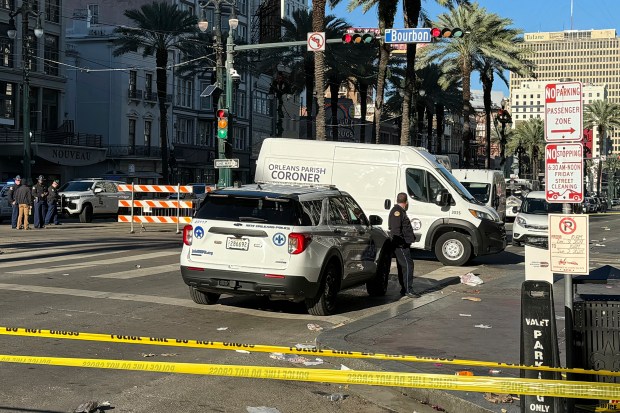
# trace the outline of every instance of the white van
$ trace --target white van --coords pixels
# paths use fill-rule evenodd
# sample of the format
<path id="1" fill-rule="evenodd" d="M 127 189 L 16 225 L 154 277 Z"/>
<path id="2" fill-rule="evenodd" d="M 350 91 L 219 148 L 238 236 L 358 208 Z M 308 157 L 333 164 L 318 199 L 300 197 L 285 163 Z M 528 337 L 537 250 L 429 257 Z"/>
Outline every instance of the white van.
<path id="1" fill-rule="evenodd" d="M 504 222 L 506 214 L 506 184 L 504 176 L 502 172 L 498 170 L 472 169 L 455 169 L 451 172 L 471 194 L 479 201 L 489 207 L 494 208 Z"/>
<path id="2" fill-rule="evenodd" d="M 264 141 L 257 161 L 256 182 L 274 182 L 310 185 L 334 185 L 350 194 L 356 199 L 367 214 L 380 216 L 383 220 L 383 226 L 387 231 L 388 215 L 398 193 L 403 192 L 410 194 L 410 203 L 408 213 L 416 234 L 416 241 L 411 244 L 412 248 L 434 251 L 438 259 L 446 265 L 462 266 L 474 256 L 496 253 L 505 250 L 506 236 L 504 225 L 496 211 L 481 204 L 436 160 L 435 156 L 420 148 L 389 145 L 379 145 L 276 138 L 269 138 Z"/>

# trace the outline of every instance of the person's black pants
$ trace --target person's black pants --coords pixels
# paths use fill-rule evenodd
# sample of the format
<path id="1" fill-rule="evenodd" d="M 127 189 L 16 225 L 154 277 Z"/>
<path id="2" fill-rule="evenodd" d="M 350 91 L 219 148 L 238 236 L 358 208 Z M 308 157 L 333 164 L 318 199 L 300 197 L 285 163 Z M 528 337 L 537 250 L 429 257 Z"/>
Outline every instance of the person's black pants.
<path id="1" fill-rule="evenodd" d="M 395 253 L 397 264 L 399 282 L 401 286 L 401 293 L 404 294 L 413 292 L 413 279 L 414 263 L 410 251 L 410 247 L 400 248 L 395 248 Z"/>

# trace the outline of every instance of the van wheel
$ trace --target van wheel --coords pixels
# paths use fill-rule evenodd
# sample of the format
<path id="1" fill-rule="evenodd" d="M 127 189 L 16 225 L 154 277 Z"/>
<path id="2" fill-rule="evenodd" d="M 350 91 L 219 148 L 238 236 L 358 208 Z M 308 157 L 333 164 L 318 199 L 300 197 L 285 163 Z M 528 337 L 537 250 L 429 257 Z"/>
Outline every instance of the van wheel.
<path id="1" fill-rule="evenodd" d="M 335 312 L 336 304 L 336 299 L 338 288 L 340 273 L 336 264 L 333 260 L 327 266 L 324 271 L 322 285 L 317 296 L 313 298 L 306 298 L 305 302 L 308 312 L 313 315 L 320 316 L 325 316 L 333 314 Z"/>
<path id="2" fill-rule="evenodd" d="M 79 216 L 80 222 L 83 223 L 88 223 L 92 222 L 93 213 L 93 209 L 91 204 L 86 204 L 83 209 Z"/>
<path id="3" fill-rule="evenodd" d="M 391 253 L 384 250 L 381 254 L 377 266 L 377 271 L 373 278 L 366 283 L 366 287 L 367 291 L 370 296 L 383 296 L 386 294 L 387 290 L 391 267 Z"/>
<path id="4" fill-rule="evenodd" d="M 221 295 L 216 293 L 211 293 L 200 291 L 193 287 L 189 287 L 191 297 L 194 302 L 198 304 L 212 305 L 217 303 Z"/>
<path id="5" fill-rule="evenodd" d="M 450 266 L 461 266 L 468 262 L 472 254 L 472 247 L 470 242 L 464 234 L 457 232 L 448 232 L 439 237 L 435 245 L 435 255 L 442 264 Z"/>

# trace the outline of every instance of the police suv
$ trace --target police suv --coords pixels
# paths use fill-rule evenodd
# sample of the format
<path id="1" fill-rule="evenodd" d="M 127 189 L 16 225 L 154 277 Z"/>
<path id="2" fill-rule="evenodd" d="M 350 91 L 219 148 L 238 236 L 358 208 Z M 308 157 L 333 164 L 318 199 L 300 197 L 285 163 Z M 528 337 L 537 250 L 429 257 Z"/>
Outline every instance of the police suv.
<path id="1" fill-rule="evenodd" d="M 333 187 L 317 187 L 270 184 L 252 184 L 234 188 L 223 189 L 208 193 L 192 220 L 183 230 L 183 247 L 180 260 L 182 278 L 189 287 L 191 299 L 200 304 L 215 304 L 222 294 L 242 295 L 246 294 L 305 303 L 309 312 L 314 315 L 329 315 L 335 311 L 337 291 L 366 284 L 367 291 L 372 297 L 386 294 L 392 254 L 387 235 L 380 227 L 382 220 L 379 216 L 366 217 L 357 203 L 350 195 Z"/>
<path id="2" fill-rule="evenodd" d="M 117 215 L 119 208 L 118 203 L 119 199 L 128 199 L 131 197 L 125 193 L 118 191 L 118 185 L 125 182 L 107 180 L 95 178 L 70 181 L 64 184 L 59 188 L 59 192 L 61 199 L 60 211 L 64 214 L 71 216 L 79 216 L 80 222 L 86 223 L 92 221 L 93 217 L 98 216 L 113 216 Z"/>

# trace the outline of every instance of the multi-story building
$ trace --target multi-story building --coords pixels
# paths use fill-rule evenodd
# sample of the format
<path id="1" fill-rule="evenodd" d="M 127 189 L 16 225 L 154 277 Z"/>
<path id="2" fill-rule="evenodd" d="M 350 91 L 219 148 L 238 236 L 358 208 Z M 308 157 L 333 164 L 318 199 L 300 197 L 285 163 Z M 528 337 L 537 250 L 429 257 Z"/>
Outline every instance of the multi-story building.
<path id="1" fill-rule="evenodd" d="M 563 80 L 581 81 L 585 86 L 583 90 L 594 84 L 592 91 L 585 92 L 584 99 L 596 100 L 597 96 L 589 94 L 601 93 L 599 99 L 607 99 L 612 102 L 620 103 L 620 40 L 616 35 L 616 29 L 606 29 L 602 30 L 570 30 L 558 32 L 525 33 L 523 45 L 534 52 L 531 58 L 535 64 L 534 76 L 539 82 L 548 83 Z M 513 121 L 515 122 L 534 116 L 536 112 L 542 112 L 544 105 L 544 93 L 534 92 L 516 92 L 523 89 L 523 83 L 533 80 L 511 72 L 510 86 L 513 109 Z M 612 141 L 611 148 L 604 148 L 605 151 L 610 150 L 614 153 L 620 152 L 620 131 L 610 131 L 609 136 Z M 597 156 L 599 150 L 596 146 L 594 156 Z M 606 96 L 601 88 L 606 87 Z M 598 92 L 594 90 L 598 87 Z"/>
<path id="2" fill-rule="evenodd" d="M 61 51 L 65 50 L 64 30 L 65 24 L 63 17 L 64 3 L 60 0 L 8 0 L 0 3 L 0 180 L 4 181 L 22 173 L 24 154 L 26 150 L 24 143 L 24 114 L 28 113 L 30 126 L 25 134 L 30 136 L 31 176 L 44 175 L 47 179 L 63 178 L 72 175 L 76 168 L 97 162 L 105 157 L 105 149 L 101 148 L 101 136 L 84 135 L 74 123 L 74 117 L 70 116 L 65 105 L 66 77 L 68 70 L 63 64 L 64 57 Z M 24 108 L 23 91 L 26 78 L 29 84 L 29 108 Z M 24 35 L 24 17 L 28 20 L 28 34 Z M 24 48 L 24 39 L 30 39 Z M 16 25 L 10 28 L 11 20 Z"/>
<path id="3" fill-rule="evenodd" d="M 471 105 L 474 110 L 476 123 L 475 132 L 475 145 L 474 150 L 476 155 L 473 159 L 473 166 L 478 167 L 484 167 L 486 156 L 486 116 L 484 107 L 483 90 L 471 90 Z M 501 106 L 504 96 L 503 92 L 497 91 L 491 91 L 491 115 L 492 119 L 491 124 L 491 169 L 499 169 L 500 163 L 499 155 L 500 149 L 498 141 L 494 138 L 493 130 L 496 127 L 493 121 L 498 110 Z"/>

